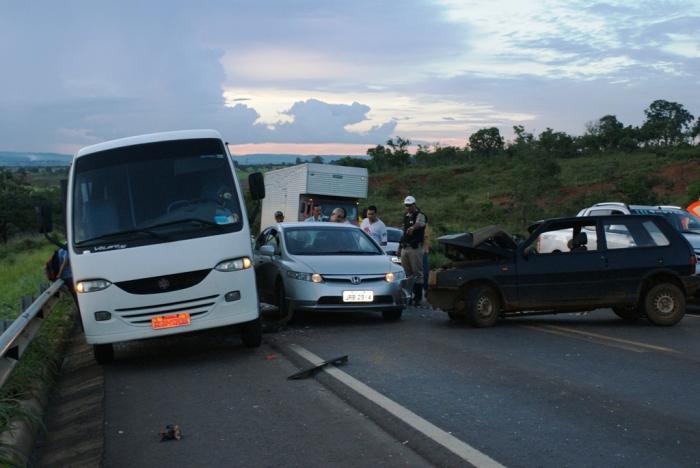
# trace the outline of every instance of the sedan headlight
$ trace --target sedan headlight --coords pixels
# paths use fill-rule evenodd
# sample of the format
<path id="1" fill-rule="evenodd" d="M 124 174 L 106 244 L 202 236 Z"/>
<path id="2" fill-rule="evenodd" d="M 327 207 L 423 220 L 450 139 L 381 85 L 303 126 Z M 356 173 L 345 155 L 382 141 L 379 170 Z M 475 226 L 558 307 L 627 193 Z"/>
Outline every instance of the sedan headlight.
<path id="1" fill-rule="evenodd" d="M 107 280 L 103 279 L 95 279 L 91 280 L 84 280 L 76 282 L 75 288 L 78 293 L 86 293 L 98 291 L 103 290 L 110 286 L 112 283 Z"/>
<path id="2" fill-rule="evenodd" d="M 395 281 L 404 279 L 405 278 L 405 274 L 403 270 L 400 271 L 390 272 L 385 275 L 385 280 L 390 283 Z"/>
<path id="3" fill-rule="evenodd" d="M 294 279 L 316 283 L 320 283 L 324 280 L 321 275 L 317 273 L 313 273 L 297 272 L 289 270 L 287 272 L 287 276 Z"/>
<path id="4" fill-rule="evenodd" d="M 391 256 L 391 261 L 396 264 L 401 264 L 401 261 L 399 257 L 395 256 Z"/>
<path id="5" fill-rule="evenodd" d="M 214 267 L 218 271 L 225 272 L 236 271 L 240 270 L 249 269 L 252 265 L 250 258 L 246 257 L 241 258 L 226 260 L 221 262 Z"/>

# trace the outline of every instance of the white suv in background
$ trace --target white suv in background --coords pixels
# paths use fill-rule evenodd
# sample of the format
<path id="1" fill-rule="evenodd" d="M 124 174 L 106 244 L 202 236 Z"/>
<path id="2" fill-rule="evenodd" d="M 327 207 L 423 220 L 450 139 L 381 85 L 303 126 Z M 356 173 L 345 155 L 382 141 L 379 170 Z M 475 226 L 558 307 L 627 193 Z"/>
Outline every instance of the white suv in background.
<path id="1" fill-rule="evenodd" d="M 672 226 L 682 233 L 692 246 L 700 260 L 700 218 L 677 206 L 659 205 L 655 206 L 645 205 L 630 205 L 618 202 L 603 202 L 584 209 L 578 212 L 577 217 L 586 216 L 623 215 L 633 214 L 656 215 L 664 216 Z M 542 252 L 569 251 L 568 243 L 573 234 L 562 231 L 553 231 L 542 235 L 538 250 Z M 596 232 L 591 230 L 586 230 L 587 243 L 596 244 Z M 621 241 L 627 238 L 624 232 L 619 232 Z M 696 274 L 700 273 L 700 263 L 696 268 Z"/>

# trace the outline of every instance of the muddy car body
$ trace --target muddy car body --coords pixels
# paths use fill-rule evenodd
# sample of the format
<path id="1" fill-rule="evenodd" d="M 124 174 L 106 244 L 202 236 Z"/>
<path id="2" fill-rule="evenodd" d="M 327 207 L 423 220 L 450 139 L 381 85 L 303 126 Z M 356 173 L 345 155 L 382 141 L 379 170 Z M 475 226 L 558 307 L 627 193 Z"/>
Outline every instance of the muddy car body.
<path id="1" fill-rule="evenodd" d="M 531 235 L 518 245 L 510 235 L 498 227 L 492 226 L 470 233 L 456 234 L 440 237 L 439 241 L 451 263 L 444 268 L 430 272 L 428 298 L 432 306 L 444 310 L 453 320 L 468 319 L 474 326 L 493 326 L 499 318 L 516 315 L 583 311 L 610 306 L 621 318 L 632 319 L 646 317 L 656 325 L 674 325 L 684 316 L 686 298 L 699 289 L 698 277 L 694 276 L 696 259 L 693 249 L 684 237 L 662 217 L 628 215 L 567 218 L 546 220 L 532 227 Z M 540 237 L 551 231 L 569 229 L 572 236 L 565 251 L 538 252 Z M 615 227 L 617 236 L 622 232 L 631 239 L 626 245 L 605 243 L 611 226 Z M 586 232 L 592 230 L 597 234 L 594 243 L 587 238 Z"/>

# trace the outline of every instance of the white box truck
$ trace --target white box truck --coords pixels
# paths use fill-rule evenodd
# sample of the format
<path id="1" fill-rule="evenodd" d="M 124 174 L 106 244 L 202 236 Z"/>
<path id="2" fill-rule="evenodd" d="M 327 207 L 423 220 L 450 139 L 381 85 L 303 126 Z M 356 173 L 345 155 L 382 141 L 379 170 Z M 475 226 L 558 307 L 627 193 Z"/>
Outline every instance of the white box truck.
<path id="1" fill-rule="evenodd" d="M 67 205 L 67 238 L 74 283 L 87 342 L 93 345 L 98 363 L 110 362 L 113 356 L 113 343 L 239 324 L 245 346 L 260 346 L 261 335 L 259 304 L 251 258 L 250 231 L 242 195 L 229 153 L 219 133 L 212 130 L 191 130 L 146 135 L 107 142 L 81 149 L 76 155 L 69 174 Z M 262 176 L 251 177 L 253 198 L 264 198 Z"/>
<path id="2" fill-rule="evenodd" d="M 302 221 L 311 216 L 312 207 L 317 204 L 321 205 L 324 219 L 329 219 L 333 208 L 340 207 L 345 209 L 348 220 L 357 225 L 359 200 L 367 198 L 368 172 L 366 168 L 349 167 L 326 164 L 307 163 L 271 171 L 264 174 L 265 190 L 266 195 L 262 203 L 261 229 L 275 222 L 274 213 L 281 210 L 284 214 L 286 222 Z"/>

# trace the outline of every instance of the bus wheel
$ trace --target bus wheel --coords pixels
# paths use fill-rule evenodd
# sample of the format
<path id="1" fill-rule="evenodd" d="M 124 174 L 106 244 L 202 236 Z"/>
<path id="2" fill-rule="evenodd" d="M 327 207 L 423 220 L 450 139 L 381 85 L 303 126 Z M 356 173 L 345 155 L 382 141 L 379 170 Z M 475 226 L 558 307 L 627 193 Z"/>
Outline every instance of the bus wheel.
<path id="1" fill-rule="evenodd" d="M 101 365 L 108 364 L 112 362 L 114 358 L 114 353 L 113 344 L 109 343 L 110 344 L 97 344 L 93 345 L 93 351 L 96 362 Z"/>
<path id="2" fill-rule="evenodd" d="M 246 347 L 253 348 L 261 346 L 262 336 L 262 329 L 260 320 L 259 318 L 252 321 L 241 324 L 241 336 L 243 343 Z"/>

